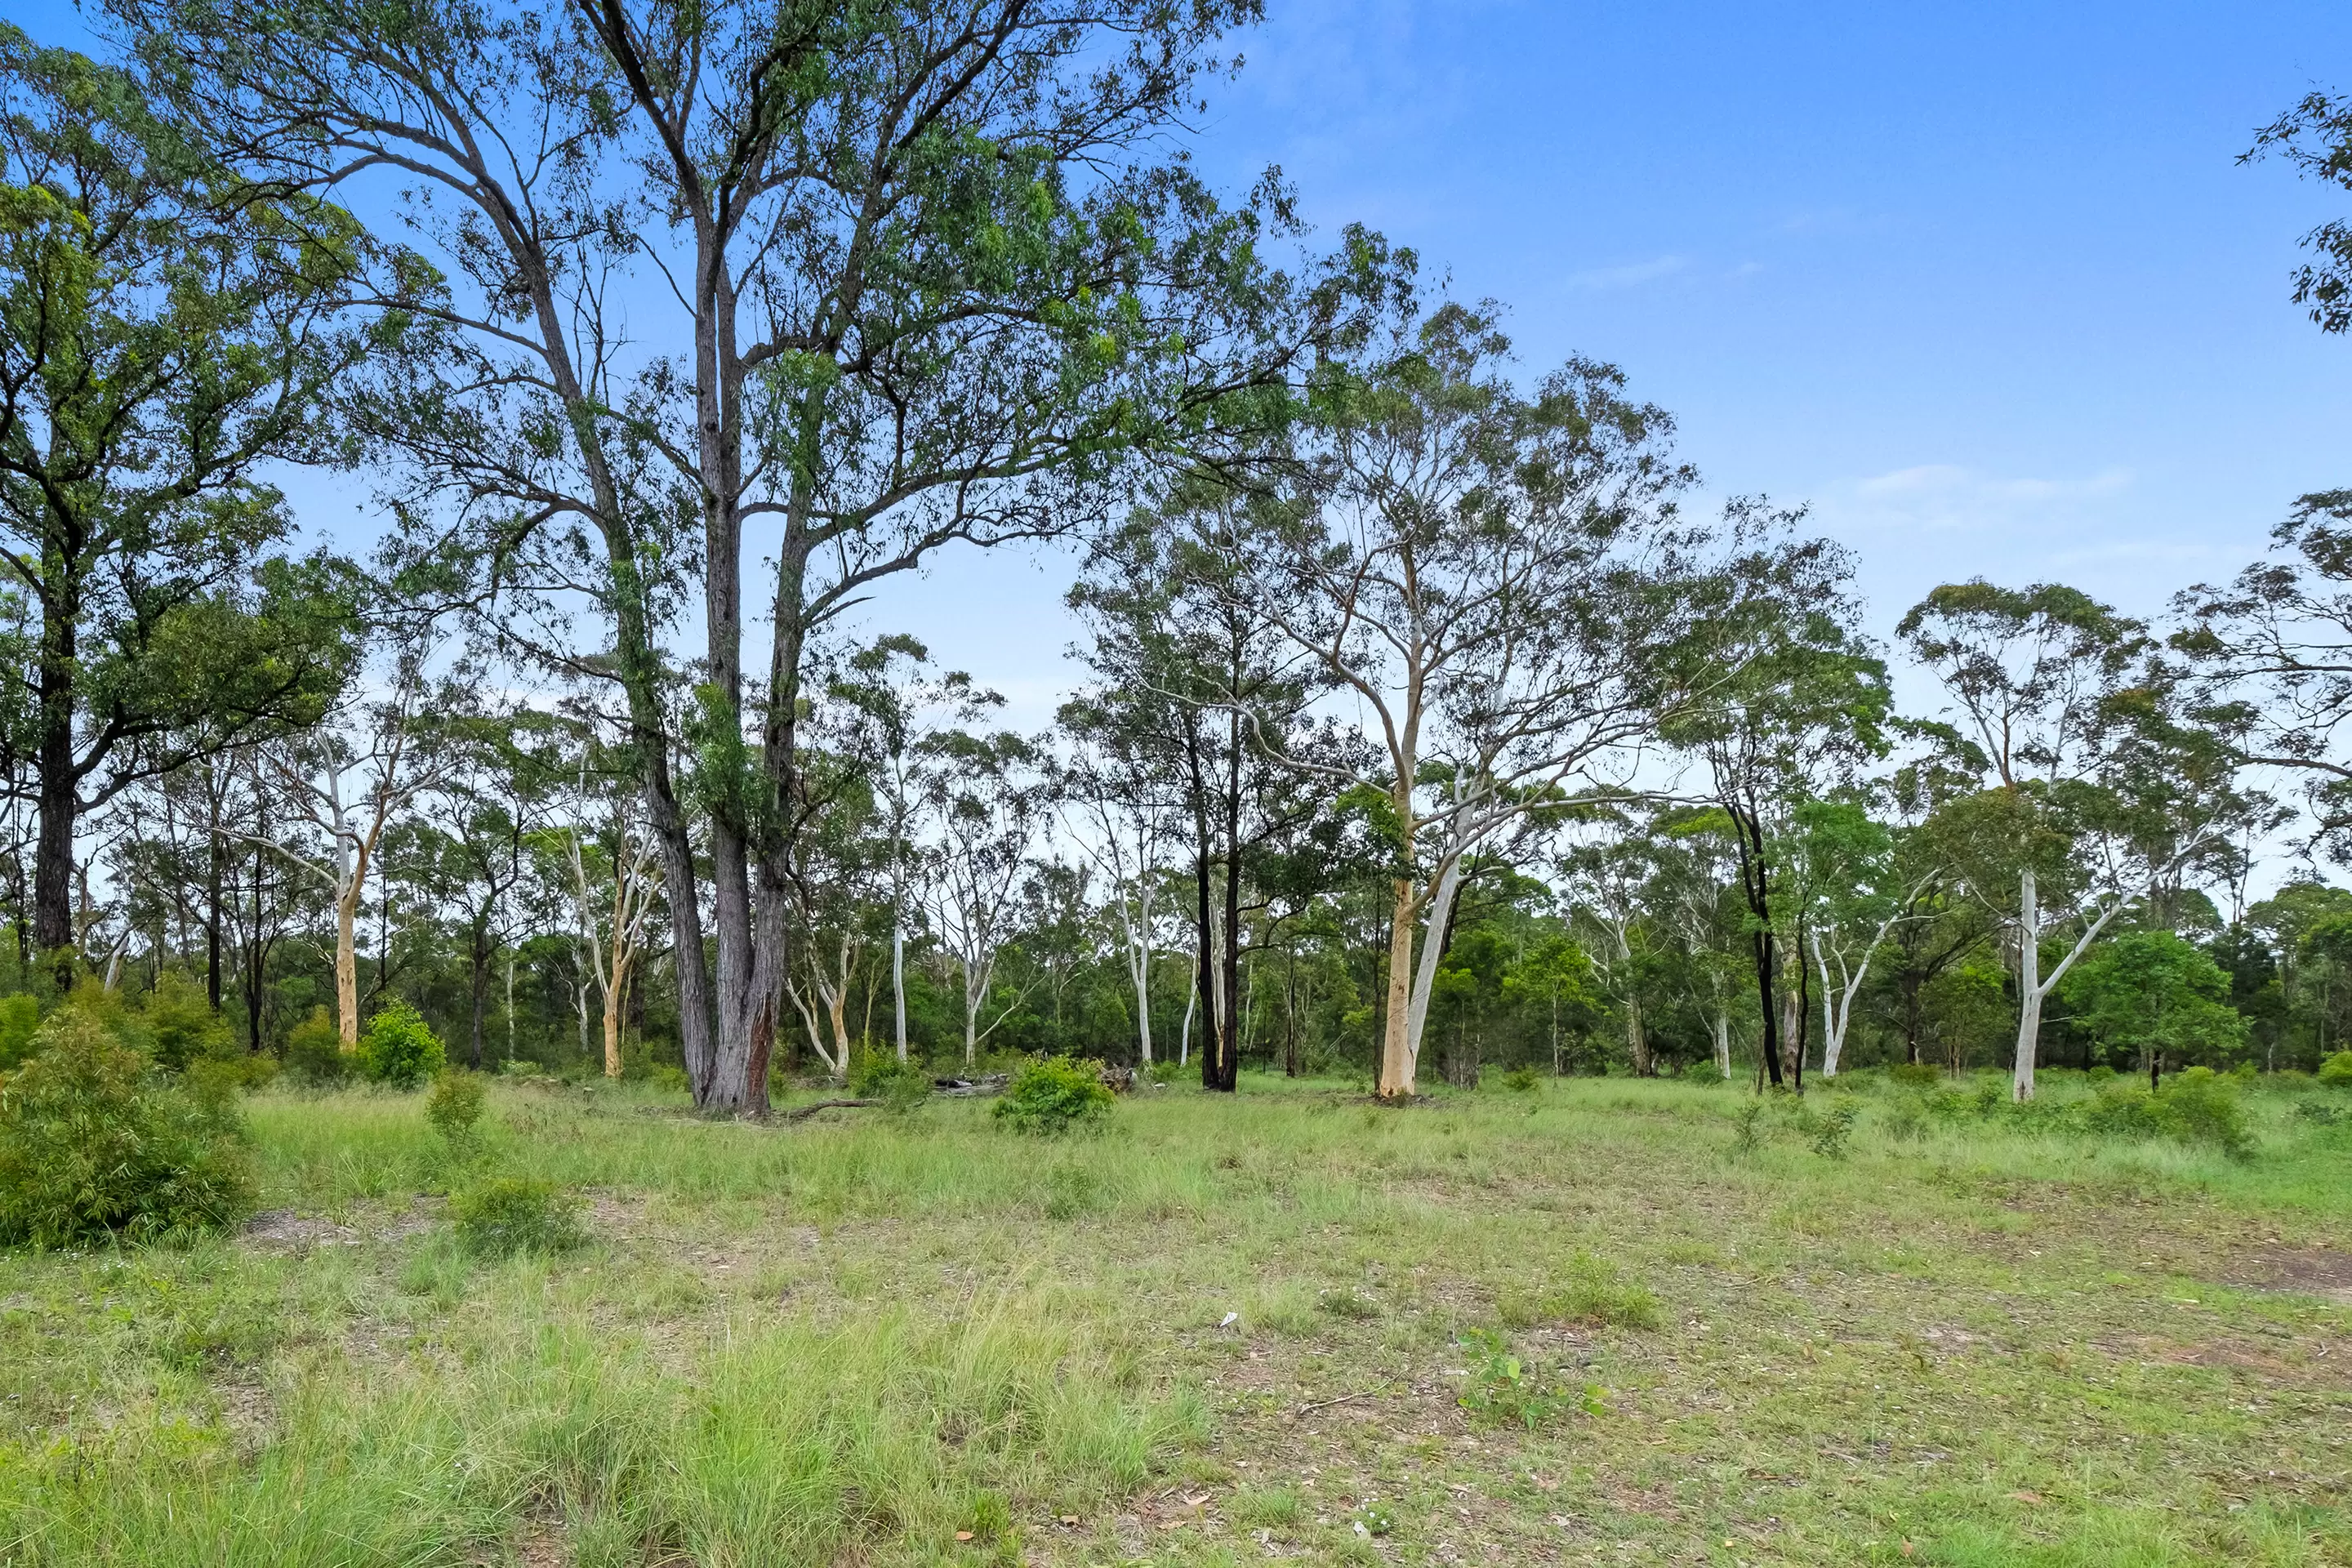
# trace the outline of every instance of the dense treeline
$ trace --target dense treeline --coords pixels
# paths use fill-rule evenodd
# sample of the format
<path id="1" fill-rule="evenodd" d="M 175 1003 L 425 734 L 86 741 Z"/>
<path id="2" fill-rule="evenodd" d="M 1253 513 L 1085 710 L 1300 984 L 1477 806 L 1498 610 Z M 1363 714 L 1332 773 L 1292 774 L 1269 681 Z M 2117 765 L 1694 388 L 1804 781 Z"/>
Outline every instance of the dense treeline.
<path id="1" fill-rule="evenodd" d="M 2263 561 L 2144 622 L 2064 584 L 1948 584 L 1874 642 L 1845 552 L 1759 498 L 1699 518 L 1670 419 L 1606 364 L 1522 365 L 1495 305 L 1452 298 L 1411 255 L 1360 229 L 1320 255 L 1276 177 L 1230 203 L 1167 148 L 1246 6 L 1081 0 L 1042 18 L 1016 1 L 514 12 L 306 1 L 260 20 L 195 0 L 113 0 L 114 64 L 0 35 L 0 510 L 10 682 L 0 721 L 0 956 L 13 1034 L 70 986 L 205 1002 L 241 1052 L 278 1058 L 331 1026 L 346 1049 L 389 1003 L 415 1006 L 464 1063 L 679 1074 L 707 1110 L 758 1110 L 775 1075 L 852 1076 L 864 1058 L 964 1066 L 1012 1051 L 1173 1064 L 1229 1089 L 1241 1065 L 1360 1076 L 1392 1097 L 1500 1069 L 1710 1075 L 1784 1086 L 1875 1063 L 2006 1067 L 2027 1099 L 2037 1064 L 2307 1069 L 2343 1046 L 2352 998 L 2352 894 L 2324 880 L 2347 847 L 2340 642 L 2352 629 L 2352 491 L 2304 498 Z M 1013 732 L 986 684 L 855 619 L 889 577 L 972 549 L 1045 542 L 1081 563 L 1069 598 L 1085 678 L 1042 734 Z M 365 563 L 298 548 L 295 465 L 376 498 L 392 524 Z M 2321 98 L 2264 137 L 2333 178 L 2348 121 Z M 1923 675 L 1927 711 L 1896 710 L 1888 661 Z M 2303 279 L 2324 327 L 2342 329 L 2337 278 Z"/>

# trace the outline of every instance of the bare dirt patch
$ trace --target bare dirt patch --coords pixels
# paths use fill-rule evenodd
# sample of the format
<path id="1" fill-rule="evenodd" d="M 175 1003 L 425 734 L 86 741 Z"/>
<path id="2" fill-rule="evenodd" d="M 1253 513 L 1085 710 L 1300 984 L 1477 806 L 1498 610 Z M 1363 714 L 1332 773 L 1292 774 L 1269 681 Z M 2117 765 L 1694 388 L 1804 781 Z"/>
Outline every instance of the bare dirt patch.
<path id="1" fill-rule="evenodd" d="M 2343 1305 L 2352 1305 L 2352 1254 L 2324 1247 L 2267 1247 L 2252 1254 L 2240 1268 L 2241 1282 L 2259 1289 L 2295 1292 L 2314 1296 Z"/>

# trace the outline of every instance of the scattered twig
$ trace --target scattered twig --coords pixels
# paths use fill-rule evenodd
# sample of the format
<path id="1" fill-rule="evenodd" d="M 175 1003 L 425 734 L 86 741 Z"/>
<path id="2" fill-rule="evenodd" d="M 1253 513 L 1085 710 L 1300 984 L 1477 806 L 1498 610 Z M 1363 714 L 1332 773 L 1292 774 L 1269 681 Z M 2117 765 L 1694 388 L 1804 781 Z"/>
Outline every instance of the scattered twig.
<path id="1" fill-rule="evenodd" d="M 1294 1413 L 1296 1416 L 1302 1416 L 1315 1412 L 1367 1399 L 1376 1397 L 1376 1393 L 1371 1390 L 1346 1394 L 1331 1399 L 1302 1405 Z"/>

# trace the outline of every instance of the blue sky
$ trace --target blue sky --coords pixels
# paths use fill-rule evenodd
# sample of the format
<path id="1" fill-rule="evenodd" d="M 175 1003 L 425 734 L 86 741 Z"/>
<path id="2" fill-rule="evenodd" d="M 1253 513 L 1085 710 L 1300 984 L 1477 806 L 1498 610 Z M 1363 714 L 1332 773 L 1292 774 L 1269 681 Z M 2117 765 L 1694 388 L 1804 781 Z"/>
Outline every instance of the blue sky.
<path id="1" fill-rule="evenodd" d="M 1281 164 L 1323 237 L 1360 219 L 1416 247 L 1465 294 L 1506 300 L 1530 374 L 1576 352 L 1622 364 L 1635 392 L 1677 415 L 1683 449 L 1716 491 L 1811 502 L 1818 526 L 1854 547 L 1877 630 L 1937 582 L 1979 574 L 2008 583 L 2060 578 L 2143 613 L 2190 581 L 2233 573 L 2302 491 L 2352 482 L 2352 342 L 2321 336 L 2286 299 L 2297 236 L 2352 203 L 2272 164 L 2234 165 L 2256 128 L 2315 84 L 2352 88 L 2352 5 L 2313 4 L 1608 4 L 1480 0 L 1267 0 L 1268 23 L 1239 41 L 1246 68 L 1215 93 L 1194 153 L 1218 181 L 1238 191 L 1266 163 Z M 1017 721 L 1041 722 L 1066 683 L 1066 557 L 961 557 L 886 592 L 872 609 L 877 628 L 907 629 L 1014 698 Z M 68 42 L 74 14 L 43 3 L 16 13 L 37 37 Z"/>
<path id="2" fill-rule="evenodd" d="M 1505 0 L 1267 0 L 1268 24 L 1243 43 L 1246 67 L 1213 103 L 1196 155 L 1229 185 L 1279 163 L 1323 234 L 1360 218 L 1415 247 L 1465 294 L 1504 300 L 1530 373 L 1577 352 L 1623 365 L 1635 391 L 1677 415 L 1683 451 L 1716 490 L 1810 502 L 1817 526 L 1853 546 L 1877 631 L 1941 580 L 2066 581 L 2145 614 L 2190 581 L 2229 574 L 2259 552 L 2296 494 L 2352 481 L 2352 342 L 2322 336 L 2287 300 L 2299 235 L 2352 203 L 2273 163 L 2236 166 L 2254 131 L 2315 83 L 2352 88 L 2352 6 L 2312 4 L 1543 4 Z M 1066 631 L 1054 612 L 1061 563 L 958 566 L 885 603 L 975 672 L 1042 700 Z"/>

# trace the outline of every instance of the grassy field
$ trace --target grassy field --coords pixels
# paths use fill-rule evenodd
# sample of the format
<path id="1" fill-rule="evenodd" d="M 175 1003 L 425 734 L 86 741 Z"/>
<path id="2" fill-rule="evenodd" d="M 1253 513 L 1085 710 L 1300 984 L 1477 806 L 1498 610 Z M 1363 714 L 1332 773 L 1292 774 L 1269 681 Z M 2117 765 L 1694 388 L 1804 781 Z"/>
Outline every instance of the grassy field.
<path id="1" fill-rule="evenodd" d="M 1339 1087 L 1248 1079 L 1230 1100 L 1170 1088 L 1124 1100 L 1102 1133 L 1043 1142 L 1003 1131 L 976 1102 L 834 1112 L 772 1127 L 698 1123 L 647 1090 L 499 1087 L 482 1153 L 457 1162 L 409 1096 L 265 1094 L 249 1105 L 270 1210 L 242 1236 L 194 1247 L 0 1258 L 0 1563 L 273 1564 L 1250 1563 L 1265 1562 L 2084 1564 L 2352 1563 L 2352 1126 L 2320 1091 L 2251 1095 L 2259 1144 L 2252 1159 L 1917 1113 L 1888 1085 L 1840 1095 L 1860 1110 L 1843 1158 L 1775 1111 L 1741 1131 L 1739 1089 L 1582 1079 L 1381 1110 Z M 488 1169 L 551 1178 L 583 1194 L 589 1245 L 567 1253 L 485 1262 L 458 1247 L 444 1199 Z"/>

